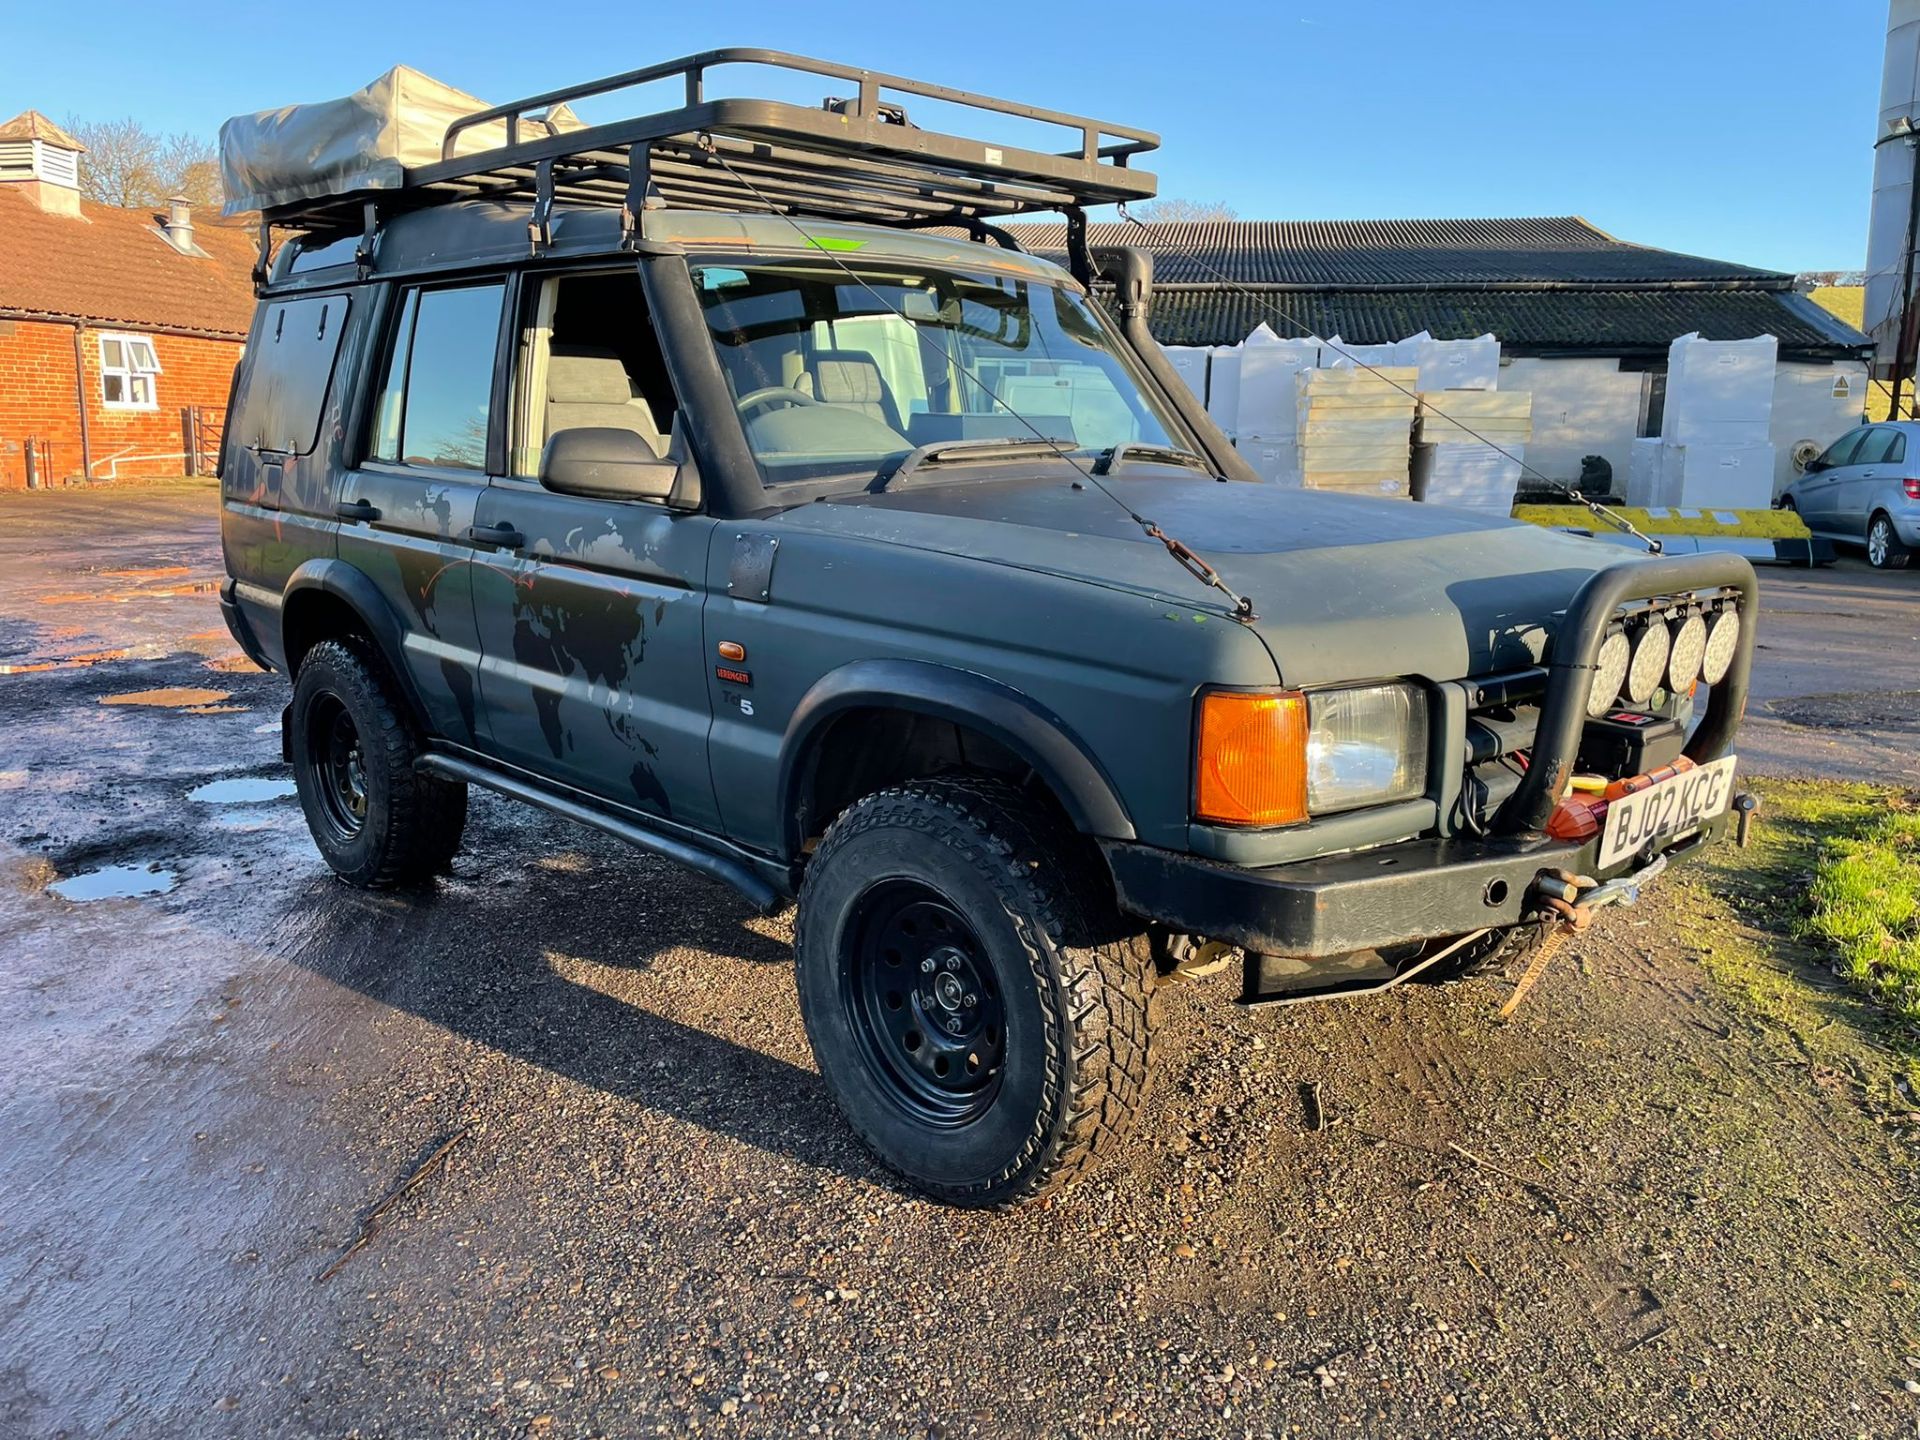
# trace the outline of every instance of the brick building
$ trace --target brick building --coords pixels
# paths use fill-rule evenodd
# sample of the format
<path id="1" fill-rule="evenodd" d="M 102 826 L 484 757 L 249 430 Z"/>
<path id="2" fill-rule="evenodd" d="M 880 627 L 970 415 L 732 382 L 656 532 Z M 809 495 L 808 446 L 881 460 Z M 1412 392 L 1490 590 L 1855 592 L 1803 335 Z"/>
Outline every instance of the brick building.
<path id="1" fill-rule="evenodd" d="M 239 229 L 195 223 L 190 207 L 178 202 L 163 213 L 101 205 L 81 199 L 78 181 L 85 148 L 35 111 L 0 125 L 0 489 L 88 478 L 102 480 L 208 471 L 252 309 L 252 236 Z"/>

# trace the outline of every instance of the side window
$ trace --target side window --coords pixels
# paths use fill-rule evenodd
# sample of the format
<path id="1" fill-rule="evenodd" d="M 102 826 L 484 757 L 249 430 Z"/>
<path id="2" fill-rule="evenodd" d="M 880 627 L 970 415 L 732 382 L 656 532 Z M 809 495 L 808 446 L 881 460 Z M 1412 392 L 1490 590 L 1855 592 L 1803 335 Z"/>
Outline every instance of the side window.
<path id="1" fill-rule="evenodd" d="M 677 405 L 638 276 L 630 270 L 549 276 L 532 292 L 522 321 L 517 362 L 509 474 L 537 479 L 546 442 L 555 432 L 582 427 L 621 429 L 638 436 L 657 458 L 667 455 Z"/>
<path id="2" fill-rule="evenodd" d="M 1885 463 L 1896 465 L 1904 464 L 1906 458 L 1907 442 L 1906 431 L 1893 430 L 1889 432 L 1893 438 L 1883 459 Z"/>
<path id="3" fill-rule="evenodd" d="M 1897 442 L 1903 444 L 1901 433 L 1888 427 L 1876 427 L 1869 431 L 1848 463 L 1856 465 L 1874 465 L 1890 462 L 1895 458 L 1893 452 Z"/>
<path id="4" fill-rule="evenodd" d="M 245 442 L 262 450 L 299 455 L 309 454 L 316 448 L 328 388 L 349 310 L 348 296 L 331 295 L 276 302 L 267 305 L 247 360 L 243 388 L 238 398 L 236 432 Z"/>
<path id="5" fill-rule="evenodd" d="M 1870 432 L 1865 426 L 1844 435 L 1826 450 L 1821 459 L 1823 469 L 1835 468 L 1852 463 L 1852 457 Z"/>
<path id="6" fill-rule="evenodd" d="M 493 373 L 504 288 L 498 281 L 457 287 L 408 290 L 402 303 L 373 420 L 370 457 L 408 465 L 485 470 Z"/>

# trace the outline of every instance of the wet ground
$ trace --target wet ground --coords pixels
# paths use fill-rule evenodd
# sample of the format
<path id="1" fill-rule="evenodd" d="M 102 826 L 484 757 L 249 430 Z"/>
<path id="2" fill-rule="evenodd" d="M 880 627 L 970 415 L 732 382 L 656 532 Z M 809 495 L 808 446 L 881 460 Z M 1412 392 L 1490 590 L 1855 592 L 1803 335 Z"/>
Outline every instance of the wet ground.
<path id="1" fill-rule="evenodd" d="M 1612 920 L 1501 1026 L 1498 980 L 1282 1012 L 1242 1013 L 1211 987 L 1169 993 L 1157 1091 L 1125 1161 L 1049 1207 L 1002 1216 L 949 1212 L 897 1191 L 841 1126 L 811 1064 L 793 1001 L 786 922 L 754 919 L 730 893 L 609 842 L 480 795 L 454 875 L 419 893 L 372 897 L 336 885 L 308 844 L 277 748 L 284 682 L 237 662 L 208 590 L 220 566 L 211 492 L 189 489 L 0 498 L 0 1007 L 10 1021 L 0 1065 L 0 1436 L 842 1435 L 1885 1435 L 1913 1433 L 1920 1338 L 1912 1137 L 1784 1032 L 1714 988 L 1681 892 Z M 1920 578 L 1840 570 L 1772 573 L 1749 754 L 1765 765 L 1908 778 Z M 1332 1124 L 1309 1130 L 1299 1096 L 1313 1082 Z M 1834 995 L 1826 1024 L 1846 1028 L 1853 1002 Z"/>

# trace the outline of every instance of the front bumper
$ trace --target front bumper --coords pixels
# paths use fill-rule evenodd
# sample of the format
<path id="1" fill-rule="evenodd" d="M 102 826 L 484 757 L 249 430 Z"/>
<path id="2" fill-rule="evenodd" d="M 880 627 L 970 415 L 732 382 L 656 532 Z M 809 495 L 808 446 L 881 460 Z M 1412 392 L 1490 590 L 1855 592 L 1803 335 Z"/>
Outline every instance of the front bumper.
<path id="1" fill-rule="evenodd" d="M 1582 844 L 1542 839 L 1420 839 L 1337 856 L 1260 869 L 1223 864 L 1129 842 L 1103 842 L 1123 910 L 1186 934 L 1224 941 L 1258 953 L 1311 959 L 1350 954 L 1521 923 L 1538 903 L 1530 896 L 1534 880 L 1542 869 L 1562 869 L 1606 880 L 1633 867 L 1625 864 L 1603 874 L 1596 869 L 1599 839 Z M 1674 862 L 1696 855 L 1734 823 L 1732 808 L 1686 837 L 1677 837 L 1663 852 Z"/>

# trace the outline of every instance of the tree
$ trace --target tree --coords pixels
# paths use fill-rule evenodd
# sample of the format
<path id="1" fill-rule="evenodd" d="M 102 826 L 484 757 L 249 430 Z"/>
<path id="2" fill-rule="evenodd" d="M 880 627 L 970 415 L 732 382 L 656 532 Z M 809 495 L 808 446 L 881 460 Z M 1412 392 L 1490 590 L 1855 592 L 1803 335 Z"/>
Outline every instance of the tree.
<path id="1" fill-rule="evenodd" d="M 217 208 L 222 200 L 218 159 L 212 144 L 185 132 L 162 136 L 132 118 L 95 122 L 70 119 L 65 127 L 88 149 L 80 164 L 81 192 L 97 202 L 127 208 L 162 206 L 174 196 L 182 196 L 197 206 Z"/>
<path id="2" fill-rule="evenodd" d="M 1130 208 L 1130 212 L 1143 221 L 1150 223 L 1194 223 L 1232 221 L 1238 218 L 1238 211 L 1228 203 L 1216 201 L 1198 201 L 1176 198 L 1160 198 Z"/>

